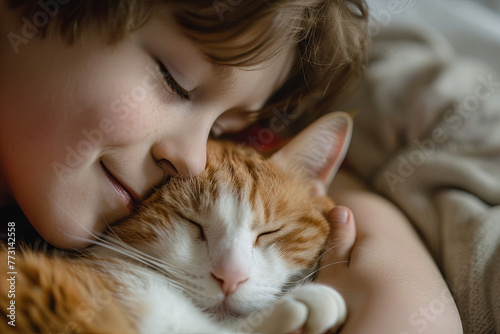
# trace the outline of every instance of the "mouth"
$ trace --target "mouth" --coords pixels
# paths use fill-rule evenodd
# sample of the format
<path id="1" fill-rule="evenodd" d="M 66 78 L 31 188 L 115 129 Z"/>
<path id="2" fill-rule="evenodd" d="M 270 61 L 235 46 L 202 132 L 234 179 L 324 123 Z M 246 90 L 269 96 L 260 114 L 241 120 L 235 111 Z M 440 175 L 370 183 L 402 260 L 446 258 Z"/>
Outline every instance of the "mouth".
<path id="1" fill-rule="evenodd" d="M 210 308 L 209 313 L 210 313 L 217 319 L 221 321 L 224 320 L 241 317 L 243 314 L 232 307 L 231 307 L 227 301 L 228 300 L 224 300 L 224 301 Z"/>
<path id="2" fill-rule="evenodd" d="M 125 204 L 131 213 L 140 201 L 140 199 L 138 195 L 123 182 L 118 179 L 106 166 L 101 159 L 100 163 L 104 170 L 108 180 L 111 184 L 115 190 L 125 202 Z"/>

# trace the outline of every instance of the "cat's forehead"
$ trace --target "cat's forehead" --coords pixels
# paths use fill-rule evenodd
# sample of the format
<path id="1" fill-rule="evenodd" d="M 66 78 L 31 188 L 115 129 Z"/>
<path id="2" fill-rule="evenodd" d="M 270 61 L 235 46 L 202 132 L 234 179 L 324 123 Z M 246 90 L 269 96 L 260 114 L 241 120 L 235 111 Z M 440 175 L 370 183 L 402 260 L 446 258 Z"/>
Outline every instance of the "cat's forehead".
<path id="1" fill-rule="evenodd" d="M 308 252 L 318 252 L 330 229 L 323 213 L 317 207 L 307 188 L 299 178 L 284 171 L 279 167 L 256 152 L 228 144 L 209 144 L 206 170 L 199 175 L 191 178 L 172 178 L 163 186 L 144 204 L 135 220 L 130 224 L 123 225 L 120 236 L 125 234 L 136 240 L 139 233 L 141 241 L 157 239 L 158 231 L 167 230 L 162 235 L 168 240 L 178 235 L 170 231 L 193 231 L 192 221 L 201 225 L 209 243 L 216 241 L 217 246 L 223 241 L 246 240 L 253 243 L 255 236 L 269 231 L 280 230 L 276 243 L 280 254 L 299 266 L 308 265 L 311 257 L 303 252 L 297 252 L 296 245 L 308 243 Z"/>
<path id="2" fill-rule="evenodd" d="M 178 206 L 195 210 L 204 210 L 212 207 L 215 201 L 228 194 L 235 197 L 239 201 L 247 202 L 254 209 L 262 209 L 262 206 L 271 206 L 287 207 L 298 201 L 307 202 L 308 193 L 300 180 L 293 175 L 288 174 L 256 151 L 232 143 L 208 142 L 206 169 L 198 176 L 188 179 L 174 179 L 166 186 L 170 189 L 164 194 L 171 198 L 165 200 Z"/>
<path id="3" fill-rule="evenodd" d="M 298 176 L 286 172 L 254 150 L 241 146 L 229 143 L 209 142 L 206 169 L 201 175 L 196 178 L 194 188 L 201 188 L 204 194 L 215 200 L 220 197 L 229 194 L 235 196 L 238 200 L 247 202 L 255 210 L 265 210 L 264 214 L 267 218 L 273 213 L 279 214 L 281 210 L 299 211 L 303 209 L 309 209 L 310 199 L 308 190 Z"/>
<path id="4" fill-rule="evenodd" d="M 209 142 L 207 153 L 207 166 L 205 172 L 200 175 L 201 178 L 206 180 L 209 184 L 219 184 L 223 187 L 228 187 L 243 194 L 246 191 L 250 191 L 250 196 L 259 194 L 262 195 L 271 191 L 281 190 L 284 188 L 298 188 L 305 189 L 302 183 L 295 177 L 287 173 L 273 163 L 268 159 L 252 149 L 244 146 L 223 142 Z"/>

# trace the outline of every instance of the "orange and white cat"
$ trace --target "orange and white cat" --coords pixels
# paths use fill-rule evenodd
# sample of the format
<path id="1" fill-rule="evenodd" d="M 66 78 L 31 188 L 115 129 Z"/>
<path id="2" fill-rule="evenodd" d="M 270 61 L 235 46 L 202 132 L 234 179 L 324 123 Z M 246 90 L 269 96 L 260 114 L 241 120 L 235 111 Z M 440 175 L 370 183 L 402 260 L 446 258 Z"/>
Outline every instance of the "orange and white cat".
<path id="1" fill-rule="evenodd" d="M 171 178 L 143 203 L 136 214 L 110 227 L 88 248 L 75 255 L 60 257 L 26 251 L 21 259 L 17 259 L 15 327 L 8 325 L 8 283 L 4 276 L 0 280 L 0 332 L 5 333 L 228 333 L 240 332 L 285 333 L 300 329 L 309 333 L 320 333 L 341 325 L 346 315 L 346 308 L 341 296 L 332 288 L 311 281 L 330 230 L 325 216 L 335 205 L 324 194 L 345 155 L 351 132 L 351 119 L 345 113 L 332 113 L 318 120 L 269 158 L 265 158 L 253 150 L 228 143 L 208 142 L 207 169 L 199 176 L 185 179 Z M 3 260 L 0 266 L 1 276 L 9 272 Z"/>

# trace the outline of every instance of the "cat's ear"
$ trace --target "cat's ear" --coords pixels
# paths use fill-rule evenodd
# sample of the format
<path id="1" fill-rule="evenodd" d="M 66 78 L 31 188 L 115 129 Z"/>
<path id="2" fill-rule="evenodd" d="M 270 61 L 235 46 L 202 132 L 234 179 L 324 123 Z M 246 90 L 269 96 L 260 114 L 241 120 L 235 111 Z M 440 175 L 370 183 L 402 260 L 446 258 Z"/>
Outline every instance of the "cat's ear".
<path id="1" fill-rule="evenodd" d="M 318 196 L 322 196 L 326 195 L 327 190 L 345 156 L 350 141 L 352 130 L 352 119 L 346 112 L 335 112 L 326 115 L 317 120 L 302 131 L 288 143 L 273 155 L 270 160 L 286 170 L 293 172 L 301 172 L 303 177 L 311 184 L 311 194 Z"/>

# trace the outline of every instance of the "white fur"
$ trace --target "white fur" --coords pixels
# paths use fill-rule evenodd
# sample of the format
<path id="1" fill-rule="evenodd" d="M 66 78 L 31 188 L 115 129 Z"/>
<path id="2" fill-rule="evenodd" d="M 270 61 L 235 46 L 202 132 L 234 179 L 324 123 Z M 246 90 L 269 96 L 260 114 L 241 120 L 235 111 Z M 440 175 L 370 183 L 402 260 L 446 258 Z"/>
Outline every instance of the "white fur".
<path id="1" fill-rule="evenodd" d="M 303 284 L 278 300 L 283 287 L 297 274 L 274 247 L 254 247 L 257 232 L 252 231 L 253 212 L 247 199 L 238 200 L 238 196 L 228 191 L 221 193 L 213 208 L 199 223 L 203 225 L 207 240 L 201 242 L 198 229 L 178 216 L 173 223 L 173 228 L 167 229 L 157 228 L 158 242 L 146 244 L 133 251 L 122 248 L 123 255 L 116 255 L 117 246 L 113 251 L 100 247 L 95 247 L 93 252 L 104 257 L 139 257 L 149 265 L 155 267 L 165 275 L 153 271 L 138 262 L 124 268 L 103 266 L 108 273 L 116 277 L 127 287 L 128 294 L 119 293 L 123 304 L 130 314 L 142 314 L 138 325 L 140 333 L 213 333 L 256 332 L 265 333 L 288 332 L 302 326 L 319 333 L 343 321 L 345 314 L 345 306 L 341 297 L 332 288 L 312 283 Z M 234 265 L 245 266 L 249 276 L 248 280 L 226 299 L 219 285 L 210 273 L 222 260 Z M 223 302 L 232 311 L 241 315 L 238 319 L 221 321 L 203 310 L 215 310 Z"/>
<path id="2" fill-rule="evenodd" d="M 344 321 L 346 314 L 346 306 L 341 296 L 331 288 L 320 284 L 310 283 L 298 287 L 274 303 L 253 312 L 247 316 L 234 321 L 219 322 L 195 306 L 192 301 L 178 290 L 167 283 L 158 275 L 149 270 L 139 266 L 133 266 L 124 271 L 117 268 L 106 267 L 112 275 L 118 275 L 119 280 L 126 285 L 128 291 L 119 293 L 121 298 L 128 296 L 121 301 L 129 309 L 129 313 L 141 315 L 138 324 L 139 333 L 148 334 L 179 333 L 284 333 L 290 332 L 302 327 L 306 333 L 322 333 L 331 328 L 337 328 Z"/>
<path id="3" fill-rule="evenodd" d="M 128 293 L 118 295 L 129 314 L 142 314 L 139 323 L 140 333 L 212 333 L 255 332 L 266 333 L 289 332 L 301 327 L 312 333 L 320 333 L 343 322 L 345 315 L 345 305 L 340 295 L 332 288 L 312 283 L 303 284 L 282 296 L 283 288 L 291 284 L 291 280 L 301 276 L 295 272 L 274 246 L 263 247 L 255 246 L 257 232 L 251 229 L 255 217 L 250 202 L 229 188 L 219 190 L 219 197 L 207 212 L 195 214 L 186 207 L 184 215 L 202 226 L 207 240 L 202 240 L 198 228 L 182 217 L 173 215 L 166 226 L 156 225 L 157 242 L 142 243 L 134 250 L 117 240 L 111 252 L 101 244 L 93 248 L 93 252 L 106 258 L 119 257 L 134 262 L 124 271 L 119 268 L 103 266 L 103 270 L 116 277 L 127 287 Z M 315 170 L 310 177 L 323 185 L 330 181 L 345 152 L 351 127 L 350 119 L 344 114 L 326 117 L 284 150 L 273 157 L 274 162 L 288 166 L 295 156 L 308 157 L 323 164 L 324 170 Z M 248 279 L 226 298 L 221 289 L 220 280 L 216 280 L 212 274 L 218 270 L 229 271 L 236 270 Z M 216 318 L 227 313 L 240 315 L 237 320 Z M 312 149 L 314 141 L 322 143 L 320 153 Z M 331 159 L 322 158 L 327 150 L 333 150 Z M 318 136 L 331 136 L 319 141 Z"/>

